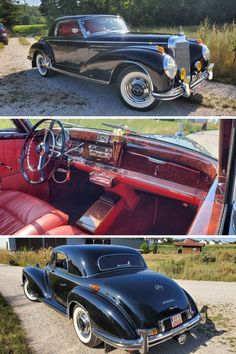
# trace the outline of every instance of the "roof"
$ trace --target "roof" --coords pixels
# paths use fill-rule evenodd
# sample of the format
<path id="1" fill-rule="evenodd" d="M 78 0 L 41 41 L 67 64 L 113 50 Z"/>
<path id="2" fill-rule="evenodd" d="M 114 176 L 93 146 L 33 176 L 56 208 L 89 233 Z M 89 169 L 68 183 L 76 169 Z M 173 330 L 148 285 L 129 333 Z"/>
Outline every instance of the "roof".
<path id="1" fill-rule="evenodd" d="M 106 255 L 113 254 L 125 254 L 130 253 L 141 256 L 135 249 L 128 247 L 124 246 L 102 245 L 65 245 L 59 246 L 54 248 L 53 252 L 61 252 L 65 253 L 69 260 L 77 266 L 81 271 L 83 276 L 90 276 L 100 272 L 98 265 L 98 261 L 99 257 Z"/>
<path id="2" fill-rule="evenodd" d="M 175 242 L 174 244 L 175 246 L 190 247 L 203 247 L 203 243 L 202 245 L 200 242 L 189 239 L 185 239 L 184 241 L 179 242 Z"/>
<path id="3" fill-rule="evenodd" d="M 107 16 L 105 17 L 111 17 L 115 18 L 119 17 L 118 15 L 102 14 L 88 14 L 84 15 L 77 15 L 63 16 L 56 19 L 55 21 L 67 19 L 74 19 L 76 18 L 78 19 L 95 18 Z"/>

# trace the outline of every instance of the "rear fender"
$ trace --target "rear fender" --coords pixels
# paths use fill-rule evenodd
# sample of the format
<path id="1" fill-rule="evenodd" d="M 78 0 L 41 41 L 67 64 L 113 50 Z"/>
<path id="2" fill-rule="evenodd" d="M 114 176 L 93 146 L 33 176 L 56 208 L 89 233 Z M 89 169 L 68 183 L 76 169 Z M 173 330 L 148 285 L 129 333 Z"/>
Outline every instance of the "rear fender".
<path id="1" fill-rule="evenodd" d="M 26 279 L 29 281 L 29 285 L 30 287 L 34 292 L 37 296 L 37 297 L 42 299 L 45 298 L 49 298 L 50 296 L 49 290 L 48 288 L 46 274 L 45 270 L 40 269 L 36 267 L 28 267 L 23 269 L 22 280 L 23 284 Z"/>
<path id="2" fill-rule="evenodd" d="M 29 58 L 32 62 L 32 67 L 36 67 L 36 56 L 39 51 L 42 52 L 46 53 L 46 54 L 53 64 L 54 58 L 54 57 L 52 49 L 44 40 L 40 40 L 39 42 L 34 43 L 31 47 L 29 51 L 28 60 Z"/>
<path id="3" fill-rule="evenodd" d="M 80 287 L 76 287 L 69 295 L 68 300 L 68 314 L 71 319 L 73 315 L 73 311 L 74 307 L 78 304 L 82 306 L 89 314 L 94 329 L 98 329 L 120 338 L 127 339 L 135 339 L 139 338 L 137 333 L 132 322 L 126 313 L 117 305 L 102 295 L 96 292 L 89 289 Z"/>

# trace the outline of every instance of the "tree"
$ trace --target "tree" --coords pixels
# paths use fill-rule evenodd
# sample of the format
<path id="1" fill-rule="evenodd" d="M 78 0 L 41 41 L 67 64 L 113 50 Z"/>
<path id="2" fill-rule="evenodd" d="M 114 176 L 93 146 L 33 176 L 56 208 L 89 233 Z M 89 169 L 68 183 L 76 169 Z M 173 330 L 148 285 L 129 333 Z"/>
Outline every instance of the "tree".
<path id="1" fill-rule="evenodd" d="M 18 18 L 19 14 L 19 8 L 18 3 L 20 2 L 13 0 L 1 0 L 0 5 L 0 22 L 4 23 L 7 27 L 10 27 L 16 23 L 17 23 Z"/>
<path id="2" fill-rule="evenodd" d="M 148 243 L 144 242 L 140 247 L 140 251 L 141 250 L 143 254 L 148 254 L 149 252 L 149 247 Z"/>

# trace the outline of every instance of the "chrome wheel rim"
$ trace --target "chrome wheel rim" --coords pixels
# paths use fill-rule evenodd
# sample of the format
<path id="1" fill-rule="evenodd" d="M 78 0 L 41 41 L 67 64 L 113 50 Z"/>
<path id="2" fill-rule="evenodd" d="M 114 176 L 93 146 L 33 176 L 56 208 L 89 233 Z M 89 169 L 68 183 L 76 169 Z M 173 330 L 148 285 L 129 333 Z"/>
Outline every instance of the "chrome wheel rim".
<path id="1" fill-rule="evenodd" d="M 145 73 L 138 72 L 134 72 L 126 75 L 123 79 L 121 83 L 121 92 L 122 96 L 126 102 L 130 105 L 134 107 L 140 108 L 144 108 L 150 106 L 156 99 L 152 96 L 153 86 L 151 80 Z"/>
<path id="2" fill-rule="evenodd" d="M 32 290 L 30 289 L 28 280 L 26 280 L 24 284 L 24 287 L 25 293 L 29 300 L 33 301 L 37 300 L 37 298 Z"/>
<path id="3" fill-rule="evenodd" d="M 39 54 L 38 54 L 36 58 L 36 62 L 39 73 L 43 76 L 45 76 L 47 72 L 48 68 L 47 67 L 48 64 L 46 59 L 43 55 Z"/>
<path id="4" fill-rule="evenodd" d="M 76 332 L 79 338 L 83 343 L 87 343 L 90 341 L 92 333 L 91 325 L 89 316 L 85 310 L 79 307 L 75 309 L 74 316 L 74 324 Z"/>

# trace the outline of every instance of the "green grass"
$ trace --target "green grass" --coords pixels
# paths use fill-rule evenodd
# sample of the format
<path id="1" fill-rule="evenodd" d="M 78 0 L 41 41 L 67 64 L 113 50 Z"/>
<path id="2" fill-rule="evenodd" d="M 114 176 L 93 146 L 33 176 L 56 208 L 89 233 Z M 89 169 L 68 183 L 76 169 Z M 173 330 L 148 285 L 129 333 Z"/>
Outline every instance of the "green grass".
<path id="1" fill-rule="evenodd" d="M 19 319 L 12 309 L 7 303 L 0 293 L 0 354 L 30 354 L 31 352 L 27 344 L 24 331 L 22 327 Z"/>
<path id="2" fill-rule="evenodd" d="M 19 38 L 18 39 L 21 45 L 28 45 L 29 47 L 30 43 L 25 37 L 21 37 Z"/>
<path id="3" fill-rule="evenodd" d="M 3 49 L 4 47 L 4 45 L 1 41 L 0 43 L 0 49 Z"/>
<path id="4" fill-rule="evenodd" d="M 0 118 L 0 129 L 4 129 L 15 128 L 15 126 L 11 120 L 10 119 L 6 119 Z"/>
<path id="5" fill-rule="evenodd" d="M 122 125 L 128 125 L 129 128 L 138 132 L 150 134 L 171 135 L 175 134 L 179 129 L 180 121 L 183 126 L 184 132 L 186 134 L 197 132 L 201 129 L 202 123 L 192 122 L 188 119 L 184 120 L 174 120 L 170 121 L 162 119 L 132 119 L 134 118 L 126 119 L 109 119 L 104 118 L 100 119 L 65 119 L 62 121 L 72 123 L 90 128 L 97 128 L 108 129 L 110 128 L 105 126 L 101 123 L 106 123 Z M 219 128 L 218 124 L 208 123 L 208 130 L 215 130 Z M 35 119 L 31 119 L 32 123 L 34 124 L 39 120 Z"/>
<path id="6" fill-rule="evenodd" d="M 37 34 L 46 35 L 48 30 L 47 27 L 47 25 L 43 24 L 36 24 L 32 25 L 14 25 L 12 29 L 15 34 L 26 35 L 32 35 Z"/>
<path id="7" fill-rule="evenodd" d="M 216 257 L 216 262 L 212 263 L 203 263 L 200 255 L 185 255 L 177 254 L 174 246 L 158 246 L 158 254 L 156 255 L 151 254 L 143 255 L 149 267 L 153 270 L 163 273 L 172 278 L 179 279 L 201 280 L 216 281 L 236 281 L 236 245 L 227 245 L 223 246 L 208 246 L 203 249 L 207 254 Z"/>

